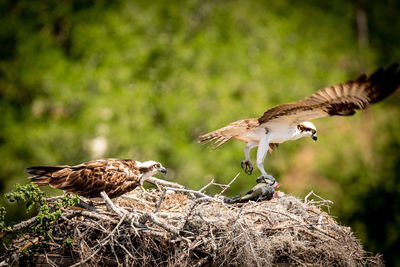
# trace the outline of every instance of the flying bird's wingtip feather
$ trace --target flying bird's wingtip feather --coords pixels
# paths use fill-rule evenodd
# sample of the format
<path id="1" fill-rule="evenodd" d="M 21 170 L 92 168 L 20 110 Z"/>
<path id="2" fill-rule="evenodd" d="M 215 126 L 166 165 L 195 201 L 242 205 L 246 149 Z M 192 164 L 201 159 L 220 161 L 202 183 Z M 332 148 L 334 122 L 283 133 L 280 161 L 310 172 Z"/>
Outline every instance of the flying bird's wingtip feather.
<path id="1" fill-rule="evenodd" d="M 229 141 L 230 138 L 225 138 L 220 141 L 217 140 L 214 144 L 214 146 L 212 150 L 215 150 L 221 146 L 228 141 Z"/>
<path id="2" fill-rule="evenodd" d="M 201 136 L 201 137 L 198 138 L 198 143 L 205 144 L 206 144 L 212 141 L 212 138 L 209 138 Z"/>
<path id="3" fill-rule="evenodd" d="M 212 150 L 215 150 L 229 140 L 230 140 L 231 136 L 227 136 L 217 133 L 216 134 L 216 131 L 200 136 L 198 142 L 202 144 L 209 144 L 213 143 L 213 146 Z"/>
<path id="4" fill-rule="evenodd" d="M 215 138 L 214 134 L 213 136 L 212 133 L 206 133 L 208 134 L 204 134 L 200 136 L 198 136 L 198 141 L 199 143 L 203 143 L 208 141 L 214 137 Z"/>
<path id="5" fill-rule="evenodd" d="M 215 150 L 229 140 L 232 137 L 221 135 L 217 130 L 200 136 L 198 138 L 198 143 L 205 144 L 209 144 L 213 143 L 212 150 Z"/>
<path id="6" fill-rule="evenodd" d="M 392 94 L 400 88 L 400 76 L 399 63 L 394 63 L 385 70 L 381 68 L 374 73 L 369 77 L 368 81 L 370 81 L 373 87 L 369 93 L 369 96 L 372 104 L 380 101 Z"/>
<path id="7" fill-rule="evenodd" d="M 359 83 L 365 82 L 368 78 L 366 74 L 364 74 L 366 73 L 362 74 L 353 81 L 348 81 L 354 83 L 356 82 Z M 379 71 L 383 68 L 381 68 L 377 71 Z"/>
<path id="8" fill-rule="evenodd" d="M 205 145 L 215 142 L 215 139 L 218 137 L 213 137 L 215 138 L 211 138 L 203 141 L 201 143 Z"/>

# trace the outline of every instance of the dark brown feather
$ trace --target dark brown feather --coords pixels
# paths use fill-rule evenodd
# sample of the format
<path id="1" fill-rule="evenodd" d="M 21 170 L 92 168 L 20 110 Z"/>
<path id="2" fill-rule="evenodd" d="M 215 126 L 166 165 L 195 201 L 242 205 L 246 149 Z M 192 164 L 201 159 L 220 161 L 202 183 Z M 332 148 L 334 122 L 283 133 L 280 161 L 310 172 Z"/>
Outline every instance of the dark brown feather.
<path id="1" fill-rule="evenodd" d="M 45 166 L 31 167 L 27 169 L 29 173 L 37 176 L 30 177 L 31 181 L 40 185 L 49 185 L 55 188 L 74 193 L 88 198 L 99 197 L 101 191 L 105 191 L 110 198 L 117 197 L 130 191 L 139 185 L 141 172 L 136 165 L 136 161 L 125 159 L 100 159 L 73 166 Z"/>
<path id="2" fill-rule="evenodd" d="M 269 147 L 268 151 L 272 154 L 272 153 L 276 147 L 277 148 L 279 145 L 279 143 L 269 143 Z"/>

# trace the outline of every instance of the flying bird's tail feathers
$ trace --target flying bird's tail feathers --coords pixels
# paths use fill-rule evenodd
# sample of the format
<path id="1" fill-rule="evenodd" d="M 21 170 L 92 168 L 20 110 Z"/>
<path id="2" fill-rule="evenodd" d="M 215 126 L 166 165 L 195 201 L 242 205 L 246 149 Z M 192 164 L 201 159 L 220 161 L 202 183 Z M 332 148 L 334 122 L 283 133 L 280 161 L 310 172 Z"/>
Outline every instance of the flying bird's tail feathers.
<path id="1" fill-rule="evenodd" d="M 232 138 L 234 138 L 245 142 L 249 141 L 244 137 L 248 131 L 248 130 L 255 127 L 259 125 L 258 123 L 258 119 L 253 118 L 251 119 L 247 119 L 236 121 L 224 127 L 211 132 L 201 136 L 199 136 L 199 143 L 210 143 L 210 142 L 214 143 L 213 151 L 219 147 L 228 141 Z"/>
<path id="2" fill-rule="evenodd" d="M 219 129 L 201 136 L 199 136 L 199 143 L 205 143 L 203 144 L 212 143 L 214 144 L 213 150 L 217 149 L 219 147 L 228 141 L 233 137 L 224 133 L 224 130 L 226 127 L 223 128 Z"/>

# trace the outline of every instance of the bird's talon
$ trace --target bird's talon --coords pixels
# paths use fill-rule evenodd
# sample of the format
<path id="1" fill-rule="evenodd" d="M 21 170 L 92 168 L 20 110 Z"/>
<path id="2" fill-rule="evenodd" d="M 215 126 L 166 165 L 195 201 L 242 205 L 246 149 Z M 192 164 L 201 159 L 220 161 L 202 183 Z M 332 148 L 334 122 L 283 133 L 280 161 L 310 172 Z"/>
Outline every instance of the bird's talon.
<path id="1" fill-rule="evenodd" d="M 253 167 L 250 161 L 248 160 L 244 160 L 241 162 L 241 166 L 244 170 L 246 174 L 251 175 L 253 171 Z"/>

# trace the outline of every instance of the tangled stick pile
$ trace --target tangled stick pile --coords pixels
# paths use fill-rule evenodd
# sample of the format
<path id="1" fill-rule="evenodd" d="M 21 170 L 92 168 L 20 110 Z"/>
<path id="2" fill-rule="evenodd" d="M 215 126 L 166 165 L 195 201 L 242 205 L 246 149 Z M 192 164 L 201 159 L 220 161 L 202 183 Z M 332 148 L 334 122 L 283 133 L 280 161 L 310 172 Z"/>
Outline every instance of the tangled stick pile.
<path id="1" fill-rule="evenodd" d="M 40 263 L 62 266 L 92 266 L 105 265 L 110 266 L 122 264 L 126 266 L 146 265 L 151 266 L 200 266 L 204 265 L 263 266 L 275 265 L 280 266 L 296 265 L 307 266 L 383 266 L 380 256 L 368 256 L 349 228 L 339 225 L 325 212 L 320 209 L 320 205 L 329 205 L 329 201 L 324 200 L 311 193 L 302 201 L 292 196 L 277 197 L 269 201 L 225 204 L 221 196 L 210 197 L 204 194 L 203 190 L 195 191 L 187 189 L 180 185 L 166 182 L 153 178 L 160 185 L 160 189 L 153 189 L 145 193 L 137 189 L 113 202 L 103 195 L 108 211 L 92 211 L 69 208 L 64 210 L 60 219 L 51 227 L 52 235 L 50 240 L 44 241 L 28 232 L 13 242 L 7 253 L 6 260 L 9 264 Z M 37 256 L 22 256 L 22 250 L 39 244 L 42 246 Z M 14 226 L 14 229 L 26 228 L 37 222 L 32 219 Z M 224 191 L 228 186 L 222 186 Z"/>

